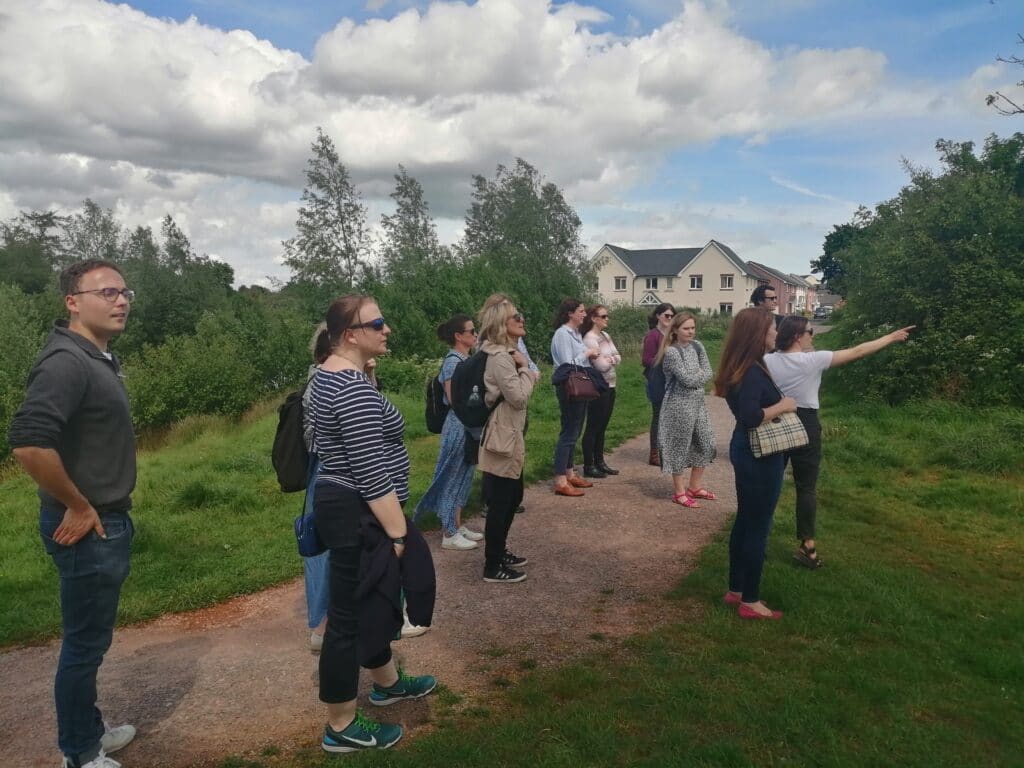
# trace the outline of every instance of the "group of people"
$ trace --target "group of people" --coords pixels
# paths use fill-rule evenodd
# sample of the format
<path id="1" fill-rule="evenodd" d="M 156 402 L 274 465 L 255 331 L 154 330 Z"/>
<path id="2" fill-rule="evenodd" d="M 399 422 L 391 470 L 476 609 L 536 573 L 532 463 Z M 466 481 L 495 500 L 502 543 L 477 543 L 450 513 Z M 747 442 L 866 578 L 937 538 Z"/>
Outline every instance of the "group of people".
<path id="1" fill-rule="evenodd" d="M 442 526 L 442 550 L 466 550 L 484 542 L 483 580 L 493 583 L 521 583 L 527 560 L 507 548 L 509 530 L 522 501 L 528 402 L 540 376 L 525 349 L 526 321 L 508 296 L 493 293 L 474 318 L 460 313 L 439 326 L 438 334 L 450 347 L 439 376 L 450 401 L 452 372 L 475 350 L 484 356 L 484 401 L 490 412 L 483 431 L 466 430 L 451 410 L 445 421 L 433 482 L 410 519 L 405 514 L 410 466 L 402 414 L 375 385 L 375 361 L 386 352 L 391 329 L 372 296 L 350 295 L 334 300 L 313 340 L 313 361 L 305 396 L 305 435 L 312 458 L 308 498 L 326 554 L 305 560 L 313 645 L 319 652 L 319 695 L 327 707 L 322 749 L 339 753 L 390 747 L 402 737 L 401 726 L 372 720 L 355 708 L 360 666 L 373 678 L 368 702 L 381 707 L 431 694 L 438 682 L 432 675 L 409 675 L 395 663 L 390 646 L 406 626 L 425 627 L 432 622 L 436 586 L 432 553 L 414 521 L 426 512 L 436 512 Z M 71 264 L 60 276 L 68 320 L 58 320 L 30 374 L 26 397 L 8 431 L 14 455 L 39 486 L 41 538 L 59 573 L 63 637 L 55 684 L 58 737 L 66 768 L 120 768 L 109 755 L 135 738 L 133 726 L 108 726 L 96 704 L 96 675 L 111 640 L 134 529 L 129 513 L 136 474 L 134 433 L 119 363 L 107 344 L 124 329 L 134 296 L 116 263 L 94 260 Z M 725 599 L 743 618 L 779 618 L 759 598 L 766 543 L 787 457 L 792 462 L 797 489 L 798 561 L 811 568 L 822 567 L 815 548 L 815 488 L 821 452 L 817 394 L 822 372 L 907 338 L 909 327 L 839 353 L 813 351 L 813 330 L 801 316 L 774 321 L 772 312 L 752 307 L 738 312 L 729 330 L 714 385 L 737 419 L 729 450 L 736 476 L 737 514 L 729 542 L 729 580 Z M 703 390 L 713 376 L 707 352 L 696 338 L 696 318 L 665 304 L 655 309 L 642 352 L 653 411 L 651 460 L 672 476 L 674 502 L 690 508 L 717 497 L 703 485 L 703 470 L 715 459 L 715 443 Z M 558 309 L 551 348 L 562 427 L 554 452 L 554 493 L 577 497 L 597 479 L 618 473 L 604 461 L 605 434 L 614 406 L 619 354 L 608 332 L 608 308 L 567 299 Z M 807 447 L 788 456 L 754 457 L 747 431 L 791 410 L 797 412 L 811 439 Z M 486 520 L 483 535 L 465 526 L 462 515 L 477 465 L 481 471 Z M 575 472 L 575 446 L 583 433 L 583 477 Z M 582 375 L 590 385 L 585 397 L 569 383 Z"/>

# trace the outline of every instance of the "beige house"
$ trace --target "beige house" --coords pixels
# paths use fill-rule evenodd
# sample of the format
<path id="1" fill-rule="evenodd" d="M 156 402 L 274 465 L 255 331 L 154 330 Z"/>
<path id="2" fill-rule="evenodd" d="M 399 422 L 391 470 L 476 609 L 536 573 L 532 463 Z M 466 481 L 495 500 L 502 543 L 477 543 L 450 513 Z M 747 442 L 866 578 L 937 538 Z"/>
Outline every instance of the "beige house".
<path id="1" fill-rule="evenodd" d="M 592 259 L 597 275 L 596 291 L 604 303 L 611 305 L 654 306 L 663 302 L 711 313 L 731 314 L 747 306 L 751 293 L 761 281 L 733 250 L 724 244 L 711 240 L 704 247 L 633 250 L 607 244 L 601 247 Z"/>

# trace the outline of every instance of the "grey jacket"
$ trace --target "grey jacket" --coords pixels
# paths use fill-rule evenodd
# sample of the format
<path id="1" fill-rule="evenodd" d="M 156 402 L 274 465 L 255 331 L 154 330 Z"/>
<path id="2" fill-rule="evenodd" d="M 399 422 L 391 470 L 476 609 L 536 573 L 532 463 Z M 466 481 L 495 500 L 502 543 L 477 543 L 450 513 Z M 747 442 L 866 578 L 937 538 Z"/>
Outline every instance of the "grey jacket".
<path id="1" fill-rule="evenodd" d="M 8 438 L 11 448 L 28 447 L 50 448 L 57 451 L 70 478 L 96 509 L 128 509 L 136 480 L 136 449 L 128 399 L 118 359 L 108 359 L 93 343 L 69 330 L 65 320 L 58 320 L 30 372 L 25 399 L 10 424 Z M 63 504 L 40 488 L 39 495 L 44 505 L 62 510 Z"/>

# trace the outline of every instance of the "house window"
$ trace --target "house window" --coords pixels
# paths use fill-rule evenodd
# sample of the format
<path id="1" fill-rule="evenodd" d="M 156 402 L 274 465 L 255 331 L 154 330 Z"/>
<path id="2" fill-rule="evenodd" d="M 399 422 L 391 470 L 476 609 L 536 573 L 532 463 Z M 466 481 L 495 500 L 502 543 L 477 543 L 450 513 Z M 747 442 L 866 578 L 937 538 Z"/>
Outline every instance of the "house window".
<path id="1" fill-rule="evenodd" d="M 690 275 L 690 290 L 702 290 L 702 275 Z"/>
<path id="2" fill-rule="evenodd" d="M 654 290 L 658 289 L 658 277 L 650 277 L 645 279 L 645 290 Z"/>
<path id="3" fill-rule="evenodd" d="M 732 315 L 733 311 L 733 303 L 720 303 L 719 308 L 719 313 L 725 315 Z"/>
<path id="4" fill-rule="evenodd" d="M 614 291 L 626 291 L 626 286 L 627 278 L 624 276 L 616 276 L 614 279 Z"/>
<path id="5" fill-rule="evenodd" d="M 722 274 L 721 277 L 721 286 L 720 286 L 722 290 L 732 290 L 734 287 L 734 274 Z"/>
<path id="6" fill-rule="evenodd" d="M 673 289 L 673 278 L 668 276 L 665 280 L 665 290 L 670 291 Z"/>
<path id="7" fill-rule="evenodd" d="M 598 280 L 594 280 L 591 286 L 591 290 L 595 293 L 599 291 L 599 282 Z"/>

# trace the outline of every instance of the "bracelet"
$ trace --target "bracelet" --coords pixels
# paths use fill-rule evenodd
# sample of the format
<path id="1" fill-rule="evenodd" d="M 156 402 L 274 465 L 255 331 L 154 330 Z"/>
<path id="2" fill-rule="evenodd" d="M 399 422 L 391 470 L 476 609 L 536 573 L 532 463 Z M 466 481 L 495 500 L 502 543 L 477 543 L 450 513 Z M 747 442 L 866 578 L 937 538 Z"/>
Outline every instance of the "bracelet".
<path id="1" fill-rule="evenodd" d="M 393 545 L 398 545 L 405 546 L 406 541 L 404 536 L 396 537 L 392 539 Z"/>

